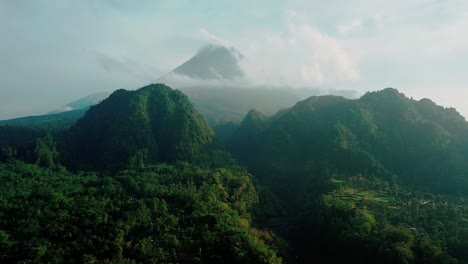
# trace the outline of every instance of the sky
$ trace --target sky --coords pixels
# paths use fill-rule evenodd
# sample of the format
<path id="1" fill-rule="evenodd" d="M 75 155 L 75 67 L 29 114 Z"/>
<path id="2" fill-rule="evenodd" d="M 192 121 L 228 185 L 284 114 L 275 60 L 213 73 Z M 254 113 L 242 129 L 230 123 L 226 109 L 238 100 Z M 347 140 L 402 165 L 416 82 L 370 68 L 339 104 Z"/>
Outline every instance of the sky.
<path id="1" fill-rule="evenodd" d="M 443 106 L 456 108 L 464 117 L 468 115 L 468 1 L 464 0 L 294 0 L 290 1 L 270 0 L 229 0 L 139 0 L 0 0 L 0 119 L 46 113 L 77 99 L 96 92 L 138 88 L 153 82 L 191 57 L 205 44 L 214 43 L 236 48 L 248 58 L 243 66 L 248 75 L 259 84 L 287 84 L 293 89 L 297 87 L 352 89 L 362 93 L 392 87 L 415 99 L 428 98 Z"/>

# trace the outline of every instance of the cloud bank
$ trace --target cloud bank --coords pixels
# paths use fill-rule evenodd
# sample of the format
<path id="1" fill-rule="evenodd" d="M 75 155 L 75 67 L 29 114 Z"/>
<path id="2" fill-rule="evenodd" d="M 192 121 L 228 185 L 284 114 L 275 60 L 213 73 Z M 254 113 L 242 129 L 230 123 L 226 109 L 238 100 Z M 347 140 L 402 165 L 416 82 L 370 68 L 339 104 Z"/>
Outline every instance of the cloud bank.
<path id="1" fill-rule="evenodd" d="M 284 33 L 270 32 L 264 32 L 258 35 L 258 37 L 252 40 L 246 51 L 247 59 L 241 62 L 241 66 L 246 74 L 247 79 L 256 84 L 260 85 L 302 87 L 312 87 L 316 88 L 325 87 L 330 87 L 341 83 L 356 81 L 360 79 L 359 69 L 347 50 L 339 40 L 323 32 L 313 25 L 297 20 L 294 16 L 286 21 L 287 29 Z"/>
<path id="2" fill-rule="evenodd" d="M 309 86 L 316 87 L 330 86 L 341 82 L 359 80 L 359 72 L 347 52 L 339 43 L 312 27 L 307 25 L 302 25 L 296 28 L 286 36 L 271 34 L 265 34 L 260 42 L 252 45 L 248 51 L 247 55 L 247 59 L 241 62 L 241 67 L 247 75 L 247 78 L 254 83 L 262 85 L 273 85 L 299 87 Z"/>

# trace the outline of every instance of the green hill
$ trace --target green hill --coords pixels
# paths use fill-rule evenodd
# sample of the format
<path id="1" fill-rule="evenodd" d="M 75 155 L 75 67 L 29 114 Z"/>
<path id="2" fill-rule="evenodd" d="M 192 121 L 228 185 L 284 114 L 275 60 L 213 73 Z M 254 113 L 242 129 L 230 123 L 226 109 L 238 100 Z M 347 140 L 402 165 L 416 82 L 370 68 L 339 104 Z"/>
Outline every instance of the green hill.
<path id="1" fill-rule="evenodd" d="M 407 98 L 396 90 L 391 88 L 378 92 L 368 93 L 358 100 L 350 100 L 340 97 L 332 96 L 312 97 L 298 103 L 271 122 L 257 138 L 245 137 L 243 143 L 239 137 L 233 139 L 235 145 L 256 145 L 252 154 L 252 147 L 245 153 L 241 150 L 236 150 L 237 157 L 256 171 L 263 172 L 273 170 L 289 179 L 291 170 L 298 174 L 318 175 L 326 169 L 338 173 L 361 174 L 367 177 L 376 177 L 412 185 L 420 189 L 441 192 L 468 192 L 468 123 L 453 109 L 446 109 L 436 105 L 427 99 L 417 101 Z M 248 133 L 249 128 L 241 126 L 237 134 Z M 243 158 L 246 153 L 259 158 L 247 160 Z M 252 117 L 248 115 L 245 122 Z"/>
<path id="2" fill-rule="evenodd" d="M 260 184 L 267 186 L 283 203 L 283 211 L 266 206 L 270 204 L 277 204 L 277 198 L 265 196 L 260 198 L 262 225 L 286 236 L 299 263 L 313 263 L 320 259 L 331 263 L 340 262 L 345 255 L 348 262 L 359 263 L 467 263 L 468 237 L 468 205 L 466 201 L 468 193 L 468 122 L 453 109 L 440 107 L 427 99 L 417 101 L 408 98 L 394 89 L 386 89 L 382 91 L 368 93 L 356 101 L 334 96 L 311 97 L 268 119 L 252 117 L 261 115 L 256 112 L 250 112 L 227 145 L 232 152 L 253 174 Z"/>
<path id="3" fill-rule="evenodd" d="M 9 147 L 0 149 L 0 254 L 0 263 L 30 262 L 35 263 L 261 263 L 280 263 L 278 238 L 271 232 L 253 226 L 251 212 L 258 203 L 258 196 L 250 174 L 235 163 L 229 155 L 214 144 L 213 132 L 194 108 L 185 95 L 164 85 L 153 84 L 134 91 L 118 90 L 107 99 L 92 108 L 64 135 L 39 138 L 29 145 L 16 148 Z M 87 171 L 71 172 L 67 169 Z"/>
<path id="4" fill-rule="evenodd" d="M 136 165 L 160 162 L 173 162 L 177 160 L 188 160 L 203 152 L 208 145 L 213 141 L 213 132 L 193 106 L 184 94 L 161 84 L 153 84 L 134 91 L 118 90 L 101 103 L 93 107 L 66 133 L 64 143 L 67 155 L 68 164 L 79 167 L 108 167 L 123 168 L 131 164 Z"/>

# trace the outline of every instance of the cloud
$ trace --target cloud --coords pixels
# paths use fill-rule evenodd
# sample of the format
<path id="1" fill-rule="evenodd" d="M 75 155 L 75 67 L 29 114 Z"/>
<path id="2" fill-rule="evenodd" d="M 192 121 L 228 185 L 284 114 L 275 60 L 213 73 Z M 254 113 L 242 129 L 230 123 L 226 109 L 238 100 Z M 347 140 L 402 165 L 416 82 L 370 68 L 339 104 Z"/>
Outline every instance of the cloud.
<path id="1" fill-rule="evenodd" d="M 153 67 L 148 66 L 137 62 L 127 57 L 117 58 L 99 52 L 95 52 L 100 66 L 106 71 L 110 73 L 125 74 L 137 80 L 142 81 L 151 82 L 157 79 L 158 76 L 160 76 L 160 72 Z"/>
<path id="2" fill-rule="evenodd" d="M 255 86 L 304 87 L 330 87 L 343 82 L 359 80 L 360 76 L 359 71 L 348 52 L 338 40 L 324 33 L 316 27 L 303 21 L 301 16 L 292 10 L 285 11 L 284 32 L 256 31 L 255 36 L 250 38 L 246 50 L 240 50 L 247 57 L 239 61 L 240 66 L 245 75 L 245 81 L 236 80 L 226 84 L 244 86 L 248 83 Z M 202 27 L 199 32 L 204 41 L 232 48 L 230 42 L 211 33 Z M 201 80 L 188 80 L 180 76 L 171 76 L 172 80 L 180 84 L 194 86 L 199 85 Z M 197 85 L 190 85 L 191 81 Z M 205 85 L 213 85 L 211 82 Z"/>
<path id="3" fill-rule="evenodd" d="M 355 19 L 350 22 L 351 23 L 346 24 L 342 24 L 338 26 L 338 32 L 342 35 L 346 35 L 354 31 L 356 31 L 362 29 L 363 24 L 361 20 L 359 19 Z"/>
<path id="4" fill-rule="evenodd" d="M 314 26 L 310 24 L 296 21 L 296 15 L 292 11 L 287 13 L 286 18 L 287 31 L 283 33 L 271 32 L 260 33 L 254 38 L 246 51 L 247 59 L 242 61 L 241 65 L 249 80 L 257 85 L 280 86 L 303 87 L 327 87 L 336 85 L 340 83 L 359 80 L 360 76 L 359 71 L 348 51 L 344 47 L 339 40 L 324 33 Z"/>
<path id="5" fill-rule="evenodd" d="M 174 88 L 189 88 L 202 86 L 205 87 L 227 87 L 246 88 L 251 87 L 252 84 L 247 81 L 246 79 L 242 78 L 237 78 L 228 80 L 224 79 L 204 79 L 194 78 L 182 74 L 178 74 L 174 72 L 170 72 L 156 81 L 170 86 Z"/>
<path id="6" fill-rule="evenodd" d="M 205 28 L 201 28 L 199 31 L 200 34 L 203 40 L 209 43 L 215 44 L 227 47 L 231 47 L 232 45 L 227 41 L 209 32 Z"/>

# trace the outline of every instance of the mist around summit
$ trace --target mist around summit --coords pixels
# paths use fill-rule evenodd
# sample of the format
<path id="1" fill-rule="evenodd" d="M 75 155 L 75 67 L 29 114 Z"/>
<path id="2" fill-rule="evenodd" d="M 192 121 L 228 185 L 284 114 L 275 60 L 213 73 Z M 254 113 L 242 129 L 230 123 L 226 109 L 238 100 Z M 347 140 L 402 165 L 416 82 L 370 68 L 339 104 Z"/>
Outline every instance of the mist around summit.
<path id="1" fill-rule="evenodd" d="M 334 89 L 330 87 L 326 88 L 319 82 L 304 82 L 304 83 L 293 81 L 291 77 L 283 78 L 282 75 L 288 74 L 286 71 L 282 73 L 274 69 L 272 65 L 267 65 L 265 61 L 256 61 L 256 58 L 249 58 L 233 47 L 227 46 L 220 44 L 207 44 L 199 49 L 195 55 L 172 71 L 159 78 L 158 82 L 166 83 L 177 88 L 184 88 L 200 86 L 211 87 L 217 86 L 219 87 L 242 88 L 252 88 L 256 89 L 261 88 L 267 89 L 316 90 L 312 93 L 317 94 L 319 89 L 321 94 L 334 94 Z M 354 95 L 348 94 L 346 95 L 355 98 L 360 97 L 355 91 Z M 306 78 L 304 72 L 302 77 L 298 76 L 298 80 Z M 280 63 L 280 61 L 275 61 L 272 63 Z M 297 69 L 299 75 L 301 70 Z"/>

